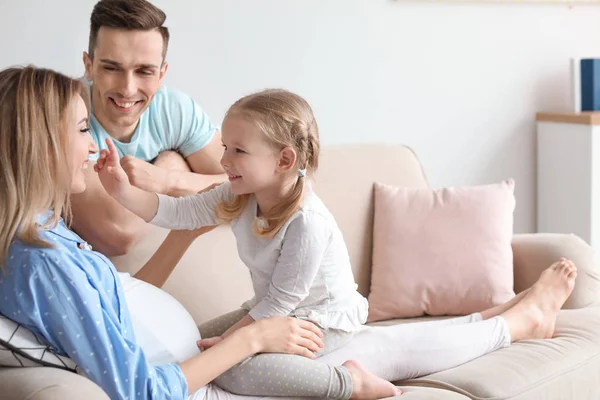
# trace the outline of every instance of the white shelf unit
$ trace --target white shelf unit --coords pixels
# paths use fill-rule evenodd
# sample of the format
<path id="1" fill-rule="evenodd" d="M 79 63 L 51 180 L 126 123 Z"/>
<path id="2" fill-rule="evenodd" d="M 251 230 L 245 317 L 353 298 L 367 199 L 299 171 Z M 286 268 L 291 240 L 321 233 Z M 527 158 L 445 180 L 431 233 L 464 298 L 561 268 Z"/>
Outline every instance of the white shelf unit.
<path id="1" fill-rule="evenodd" d="M 538 232 L 559 233 L 572 233 L 582 238 L 596 250 L 600 250 L 600 112 L 584 112 L 580 113 L 537 113 L 537 228 Z"/>

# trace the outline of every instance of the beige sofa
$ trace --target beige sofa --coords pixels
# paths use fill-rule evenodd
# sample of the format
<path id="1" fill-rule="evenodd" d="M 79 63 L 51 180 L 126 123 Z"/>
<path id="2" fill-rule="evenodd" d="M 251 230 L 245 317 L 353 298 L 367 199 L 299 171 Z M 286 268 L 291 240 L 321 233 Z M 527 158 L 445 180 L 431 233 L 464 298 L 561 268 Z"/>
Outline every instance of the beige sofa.
<path id="1" fill-rule="evenodd" d="M 453 369 L 410 381 L 400 383 L 405 392 L 401 399 L 557 399 L 600 399 L 600 384 L 595 382 L 600 374 L 600 282 L 596 260 L 591 248 L 575 236 L 551 234 L 515 235 L 513 243 L 514 256 L 515 290 L 519 292 L 532 284 L 547 265 L 561 256 L 572 258 L 580 269 L 575 290 L 559 315 L 555 338 L 551 340 L 521 342 Z M 336 217 L 346 239 L 360 291 L 365 295 L 369 293 L 373 205 L 372 186 L 375 181 L 398 185 L 425 187 L 427 181 L 420 164 L 412 151 L 405 147 L 385 145 L 353 145 L 327 148 L 323 150 L 321 168 L 316 178 L 315 189 Z M 238 258 L 232 235 L 228 227 L 221 227 L 198 239 L 184 257 L 164 288 L 182 303 L 199 323 L 236 308 L 252 294 L 247 271 Z M 0 400 L 101 399 L 107 398 L 99 388 L 84 378 L 51 368 L 0 369 Z M 113 259 L 119 270 L 133 273 L 147 260 L 167 232 L 156 227 L 154 232 L 129 255 Z M 403 323 L 408 321 L 392 321 L 387 323 Z"/>

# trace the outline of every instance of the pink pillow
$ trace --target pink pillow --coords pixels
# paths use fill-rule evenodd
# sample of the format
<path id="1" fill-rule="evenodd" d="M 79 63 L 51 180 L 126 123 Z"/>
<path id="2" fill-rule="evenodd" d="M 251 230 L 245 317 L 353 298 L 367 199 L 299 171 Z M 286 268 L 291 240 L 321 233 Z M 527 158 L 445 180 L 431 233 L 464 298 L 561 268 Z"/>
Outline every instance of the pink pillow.
<path id="1" fill-rule="evenodd" d="M 369 322 L 387 319 L 433 315 L 464 315 L 480 311 L 492 306 L 504 303 L 513 297 L 513 257 L 511 245 L 515 201 L 513 179 L 498 184 L 470 187 L 436 189 L 426 188 L 395 187 L 375 183 L 375 203 L 372 276 L 369 298 Z"/>

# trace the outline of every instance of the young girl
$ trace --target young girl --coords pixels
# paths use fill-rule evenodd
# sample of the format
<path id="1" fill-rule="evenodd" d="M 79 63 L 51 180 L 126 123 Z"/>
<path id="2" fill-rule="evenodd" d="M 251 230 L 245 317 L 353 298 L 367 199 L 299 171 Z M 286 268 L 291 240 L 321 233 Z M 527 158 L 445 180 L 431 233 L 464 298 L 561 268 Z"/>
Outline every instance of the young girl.
<path id="1" fill-rule="evenodd" d="M 318 128 L 310 106 L 303 98 L 284 90 L 266 90 L 240 99 L 229 110 L 223 122 L 222 137 L 224 152 L 221 163 L 230 180 L 208 192 L 182 198 L 176 198 L 144 192 L 130 185 L 124 171 L 114 161 L 118 156 L 111 141 L 108 151 L 103 151 L 97 166 L 101 180 L 107 191 L 126 207 L 147 221 L 169 229 L 192 229 L 231 221 L 240 257 L 250 271 L 255 297 L 243 304 L 243 309 L 218 318 L 201 327 L 201 336 L 209 338 L 201 342 L 202 347 L 210 347 L 240 328 L 258 320 L 273 316 L 292 316 L 313 322 L 323 330 L 323 348 L 316 349 L 316 357 L 325 354 L 348 343 L 360 326 L 366 322 L 368 311 L 367 300 L 357 292 L 347 250 L 340 230 L 327 208 L 312 190 L 307 176 L 315 172 L 318 166 L 319 146 Z M 230 375 L 247 376 L 251 369 L 240 367 L 240 374 L 230 371 Z M 265 360 L 273 356 L 261 355 Z M 220 380 L 227 387 L 226 378 Z"/>

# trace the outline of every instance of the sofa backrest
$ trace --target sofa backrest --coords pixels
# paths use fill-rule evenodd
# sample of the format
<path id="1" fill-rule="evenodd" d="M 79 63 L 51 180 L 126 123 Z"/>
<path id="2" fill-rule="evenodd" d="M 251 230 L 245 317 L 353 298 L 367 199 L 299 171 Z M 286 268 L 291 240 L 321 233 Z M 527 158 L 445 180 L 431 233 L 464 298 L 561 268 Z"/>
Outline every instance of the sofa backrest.
<path id="1" fill-rule="evenodd" d="M 414 153 L 407 147 L 396 145 L 361 144 L 355 145 L 325 146 L 321 151 L 320 166 L 315 178 L 314 189 L 335 217 L 343 233 L 349 252 L 355 277 L 361 293 L 367 297 L 369 291 L 372 244 L 373 206 L 373 182 L 380 182 L 393 185 L 425 187 L 427 182 L 421 166 Z M 179 300 L 199 323 L 237 308 L 253 295 L 248 272 L 238 257 L 234 239 L 229 226 L 222 226 L 198 238 L 184 256 L 163 288 Z M 166 230 L 154 226 L 152 232 L 126 256 L 112 258 L 119 271 L 134 273 L 149 259 L 166 235 Z"/>
<path id="2" fill-rule="evenodd" d="M 359 286 L 359 292 L 365 296 L 369 294 L 373 228 L 373 183 L 378 182 L 393 185 L 416 187 L 427 187 L 427 181 L 421 166 L 413 151 L 403 145 L 371 145 L 349 145 L 326 147 L 322 153 L 320 168 L 315 178 L 315 191 L 331 211 L 343 233 L 350 255 L 355 279 Z"/>

